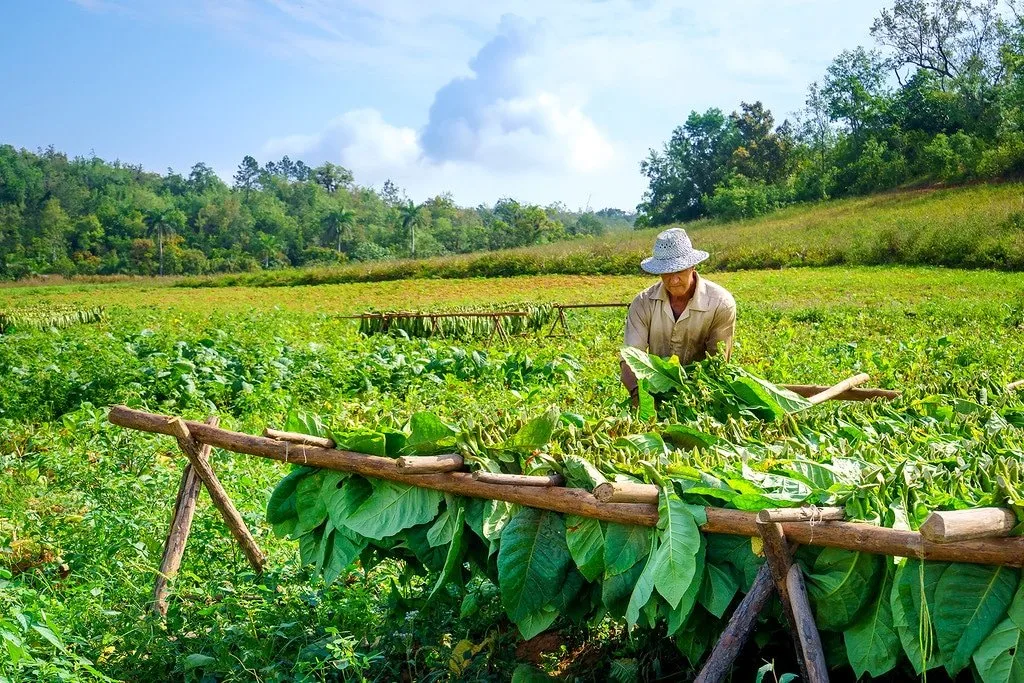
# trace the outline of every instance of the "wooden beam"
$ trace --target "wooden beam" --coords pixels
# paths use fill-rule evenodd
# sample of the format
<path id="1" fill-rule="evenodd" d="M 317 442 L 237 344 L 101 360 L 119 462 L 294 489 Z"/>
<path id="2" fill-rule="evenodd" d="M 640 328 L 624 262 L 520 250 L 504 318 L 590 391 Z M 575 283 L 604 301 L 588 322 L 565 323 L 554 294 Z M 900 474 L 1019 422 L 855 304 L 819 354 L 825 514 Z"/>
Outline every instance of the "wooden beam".
<path id="1" fill-rule="evenodd" d="M 660 491 L 656 485 L 622 481 L 606 482 L 595 487 L 594 492 L 595 497 L 602 502 L 615 503 L 643 503 L 657 505 Z"/>
<path id="2" fill-rule="evenodd" d="M 184 467 L 160 566 L 154 586 L 153 610 L 162 617 L 166 616 L 168 605 L 167 598 L 169 591 L 169 584 L 177 576 L 189 535 L 202 483 L 192 464 L 188 462 Z M 206 461 L 212 449 L 209 445 L 203 444 L 197 456 Z M 220 419 L 216 416 L 210 416 L 205 423 L 217 428 Z"/>
<path id="3" fill-rule="evenodd" d="M 217 448 L 289 463 L 302 464 L 405 483 L 470 497 L 505 501 L 532 507 L 622 523 L 655 526 L 658 519 L 657 505 L 650 504 L 603 503 L 589 492 L 573 488 L 504 486 L 475 481 L 467 471 L 432 474 L 410 474 L 399 469 L 394 459 L 311 446 L 295 445 L 209 426 L 200 422 L 186 421 L 193 438 Z M 1024 566 L 1024 537 L 989 538 L 936 544 L 923 538 L 920 533 L 851 522 L 823 522 L 819 524 L 783 523 L 784 532 L 790 540 L 802 544 L 921 559 L 1019 567 Z M 707 533 L 758 536 L 756 513 L 711 507 L 706 509 L 707 523 L 701 529 Z M 131 409 L 124 406 L 112 406 L 109 413 L 110 423 L 152 433 L 173 435 L 167 416 Z"/>
<path id="4" fill-rule="evenodd" d="M 208 461 L 201 457 L 201 447 L 199 442 L 194 439 L 184 421 L 177 417 L 172 417 L 167 422 L 172 435 L 175 436 L 181 449 L 189 459 L 198 476 L 206 487 L 214 504 L 221 513 L 230 531 L 241 547 L 254 571 L 262 573 L 265 557 L 256 544 L 250 532 L 219 481 Z"/>
<path id="5" fill-rule="evenodd" d="M 757 523 L 807 522 L 812 523 L 826 521 L 840 521 L 845 519 L 845 509 L 834 507 L 819 508 L 811 506 L 805 506 L 798 508 L 787 508 L 765 509 L 757 512 Z"/>
<path id="6" fill-rule="evenodd" d="M 773 579 L 793 641 L 801 674 L 801 680 L 808 681 L 808 673 L 803 654 L 803 646 L 796 628 L 796 621 L 787 580 L 792 563 L 791 552 L 781 524 L 775 523 L 764 523 L 758 522 L 757 527 L 763 543 L 763 551 Z"/>
<path id="7" fill-rule="evenodd" d="M 758 617 L 775 591 L 775 587 L 769 566 L 766 562 L 760 568 L 751 587 L 735 610 L 719 639 L 696 679 L 694 683 L 721 683 L 729 677 L 733 664 L 755 628 Z"/>
<path id="8" fill-rule="evenodd" d="M 462 455 L 452 454 L 444 454 L 433 456 L 404 456 L 397 458 L 396 462 L 399 469 L 407 473 L 414 474 L 439 473 L 457 471 L 463 469 L 464 461 Z"/>
<path id="9" fill-rule="evenodd" d="M 865 373 L 861 373 L 848 378 L 822 391 L 807 398 L 812 405 L 816 405 L 839 396 L 849 390 L 867 381 L 871 377 Z"/>
<path id="10" fill-rule="evenodd" d="M 472 478 L 477 481 L 494 484 L 520 486 L 555 487 L 565 486 L 565 479 L 561 474 L 541 475 L 523 475 L 487 472 L 482 470 L 472 472 Z"/>
<path id="11" fill-rule="evenodd" d="M 835 400 L 862 401 L 876 398 L 880 399 L 891 400 L 900 396 L 900 392 L 896 391 L 877 388 L 851 388 L 831 398 Z M 830 386 L 820 385 L 781 384 L 780 387 L 787 389 L 807 398 L 828 390 Z"/>
<path id="12" fill-rule="evenodd" d="M 935 543 L 945 543 L 975 539 L 1008 536 L 1017 524 L 1017 517 L 1011 510 L 1000 508 L 989 507 L 965 510 L 932 512 L 919 529 L 923 538 Z"/>
<path id="13" fill-rule="evenodd" d="M 264 431 L 264 436 L 276 440 L 299 444 L 318 446 L 325 448 L 334 448 L 335 443 L 332 439 L 320 437 L 299 433 L 289 432 L 272 429 L 268 427 Z"/>

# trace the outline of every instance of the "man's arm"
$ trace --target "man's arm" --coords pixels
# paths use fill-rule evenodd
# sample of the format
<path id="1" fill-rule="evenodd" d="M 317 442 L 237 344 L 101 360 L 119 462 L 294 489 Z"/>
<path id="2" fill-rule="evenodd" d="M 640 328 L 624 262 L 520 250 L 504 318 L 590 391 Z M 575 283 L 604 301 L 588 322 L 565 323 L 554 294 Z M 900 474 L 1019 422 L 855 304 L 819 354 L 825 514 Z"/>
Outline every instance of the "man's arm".
<path id="1" fill-rule="evenodd" d="M 638 297 L 630 304 L 625 326 L 624 345 L 646 351 L 649 343 L 650 314 L 643 302 Z M 625 361 L 620 358 L 620 375 L 622 383 L 627 389 L 635 405 L 638 399 L 638 380 Z"/>
<path id="2" fill-rule="evenodd" d="M 736 316 L 736 305 L 730 301 L 731 305 L 720 307 L 716 312 L 706 342 L 705 349 L 708 357 L 722 353 L 726 361 L 730 359 L 733 346 Z"/>

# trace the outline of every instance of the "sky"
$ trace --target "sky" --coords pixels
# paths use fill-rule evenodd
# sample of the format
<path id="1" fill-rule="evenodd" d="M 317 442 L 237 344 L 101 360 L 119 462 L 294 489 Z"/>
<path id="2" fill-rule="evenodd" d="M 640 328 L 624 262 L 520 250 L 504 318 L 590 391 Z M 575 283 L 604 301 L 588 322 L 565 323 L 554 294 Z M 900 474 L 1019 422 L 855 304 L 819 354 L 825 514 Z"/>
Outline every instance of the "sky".
<path id="1" fill-rule="evenodd" d="M 351 169 L 358 184 L 378 188 L 390 178 L 416 202 L 449 191 L 459 205 L 491 204 L 503 196 L 544 205 L 558 201 L 573 209 L 613 207 L 633 210 L 647 186 L 638 166 L 651 148 L 659 149 L 691 111 L 717 107 L 728 113 L 744 102 L 762 101 L 780 121 L 802 108 L 808 87 L 842 50 L 870 44 L 869 25 L 889 0 L 718 0 L 714 1 L 603 0 L 0 0 L 0 143 L 33 150 L 50 145 L 72 156 L 87 155 L 186 174 L 194 163 L 204 161 L 228 182 L 246 153 L 262 162 L 287 155 L 313 166 L 329 161 Z"/>

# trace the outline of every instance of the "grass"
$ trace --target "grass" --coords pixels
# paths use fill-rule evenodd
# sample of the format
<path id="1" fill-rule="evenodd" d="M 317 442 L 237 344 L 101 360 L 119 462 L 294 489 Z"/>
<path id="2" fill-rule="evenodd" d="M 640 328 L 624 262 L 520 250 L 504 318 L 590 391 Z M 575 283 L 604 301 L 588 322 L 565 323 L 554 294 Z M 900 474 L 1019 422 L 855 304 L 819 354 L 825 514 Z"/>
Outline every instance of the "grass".
<path id="1" fill-rule="evenodd" d="M 945 189 L 911 190 L 791 207 L 758 219 L 734 222 L 702 221 L 685 225 L 697 246 L 713 254 L 705 267 L 708 272 L 838 265 L 928 265 L 975 269 L 1024 270 L 1024 183 L 1004 183 Z M 187 287 L 250 286 L 289 286 L 436 278 L 497 277 L 552 274 L 607 275 L 637 275 L 640 260 L 649 254 L 657 230 L 618 232 L 601 238 L 561 242 L 527 248 L 426 259 L 377 262 L 324 269 L 295 269 L 181 279 L 176 284 Z"/>
<path id="2" fill-rule="evenodd" d="M 447 341 L 357 337 L 354 323 L 334 317 L 374 305 L 422 308 L 512 300 L 555 301 L 626 300 L 651 281 L 638 276 L 544 276 L 507 279 L 421 280 L 270 289 L 228 288 L 193 291 L 137 283 L 0 289 L 0 307 L 37 303 L 106 306 L 105 320 L 56 332 L 31 331 L 0 337 L 0 641 L 0 675 L 16 680 L 97 680 L 83 660 L 108 677 L 125 680 L 351 680 L 444 679 L 507 680 L 517 663 L 517 638 L 484 586 L 469 586 L 482 608 L 461 616 L 461 595 L 424 607 L 430 582 L 389 563 L 326 587 L 298 562 L 295 544 L 273 537 L 263 515 L 270 491 L 285 471 L 276 463 L 215 453 L 213 465 L 270 560 L 267 576 L 254 577 L 204 495 L 165 623 L 146 614 L 182 463 L 170 439 L 120 430 L 106 423 L 103 407 L 118 401 L 197 419 L 216 412 L 228 428 L 254 433 L 280 423 L 291 405 L 332 416 L 340 425 L 400 424 L 425 408 L 452 422 L 533 416 L 550 403 L 590 417 L 626 415 L 615 357 L 622 331 L 622 311 L 572 312 L 570 338 L 525 337 L 506 344 L 466 343 L 463 348 L 482 351 L 488 362 L 474 374 L 423 375 L 433 361 L 457 362 L 460 351 Z M 825 384 L 863 370 L 880 386 L 966 395 L 1024 377 L 1024 273 L 871 267 L 720 273 L 713 278 L 730 288 L 740 303 L 736 360 L 752 371 L 776 381 Z M 590 630 L 562 632 L 547 650 L 545 667 L 597 681 L 632 659 L 645 671 L 685 674 L 688 666 L 671 644 L 605 623 Z M 576 375 L 544 374 L 544 366 L 566 353 L 582 363 Z M 457 675 L 448 663 L 465 642 L 481 647 Z M 786 642 L 771 640 L 762 655 L 785 651 Z M 757 668 L 762 653 L 752 649 L 746 658 Z M 14 662 L 13 637 L 26 654 Z"/>

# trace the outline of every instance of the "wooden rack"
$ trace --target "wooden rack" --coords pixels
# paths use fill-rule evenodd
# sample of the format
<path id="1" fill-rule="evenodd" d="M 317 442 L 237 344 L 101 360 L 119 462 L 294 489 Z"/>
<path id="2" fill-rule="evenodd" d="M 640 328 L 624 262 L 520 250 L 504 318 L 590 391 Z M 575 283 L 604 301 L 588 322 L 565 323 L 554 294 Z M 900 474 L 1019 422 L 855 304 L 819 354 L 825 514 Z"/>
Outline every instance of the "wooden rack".
<path id="1" fill-rule="evenodd" d="M 598 473 L 595 491 L 566 487 L 560 475 L 540 476 L 507 475 L 465 471 L 465 460 L 457 454 L 387 458 L 337 449 L 330 439 L 268 429 L 262 437 L 221 429 L 213 416 L 204 423 L 117 406 L 110 407 L 109 422 L 130 429 L 173 436 L 189 462 L 183 474 L 154 594 L 153 610 L 166 615 L 168 587 L 179 569 L 202 482 L 254 570 L 260 573 L 266 560 L 217 478 L 208 458 L 211 448 L 404 483 L 463 496 L 501 501 L 624 524 L 655 526 L 658 520 L 658 488 L 649 484 L 608 482 Z M 932 513 L 919 533 L 844 521 L 842 508 L 812 508 L 764 510 L 758 513 L 708 507 L 703 532 L 758 537 L 763 541 L 766 560 L 753 585 L 735 611 L 697 680 L 703 683 L 719 683 L 726 679 L 741 648 L 754 630 L 758 615 L 774 593 L 779 595 L 793 638 L 803 679 L 815 683 L 829 680 L 823 652 L 798 564 L 792 563 L 792 546 L 801 544 L 928 560 L 1024 567 L 1024 537 L 1008 537 L 1016 521 L 1012 512 L 996 508 Z M 858 377 L 807 395 L 829 394 L 825 399 L 854 400 L 892 397 L 880 391 L 851 388 L 866 378 Z"/>

